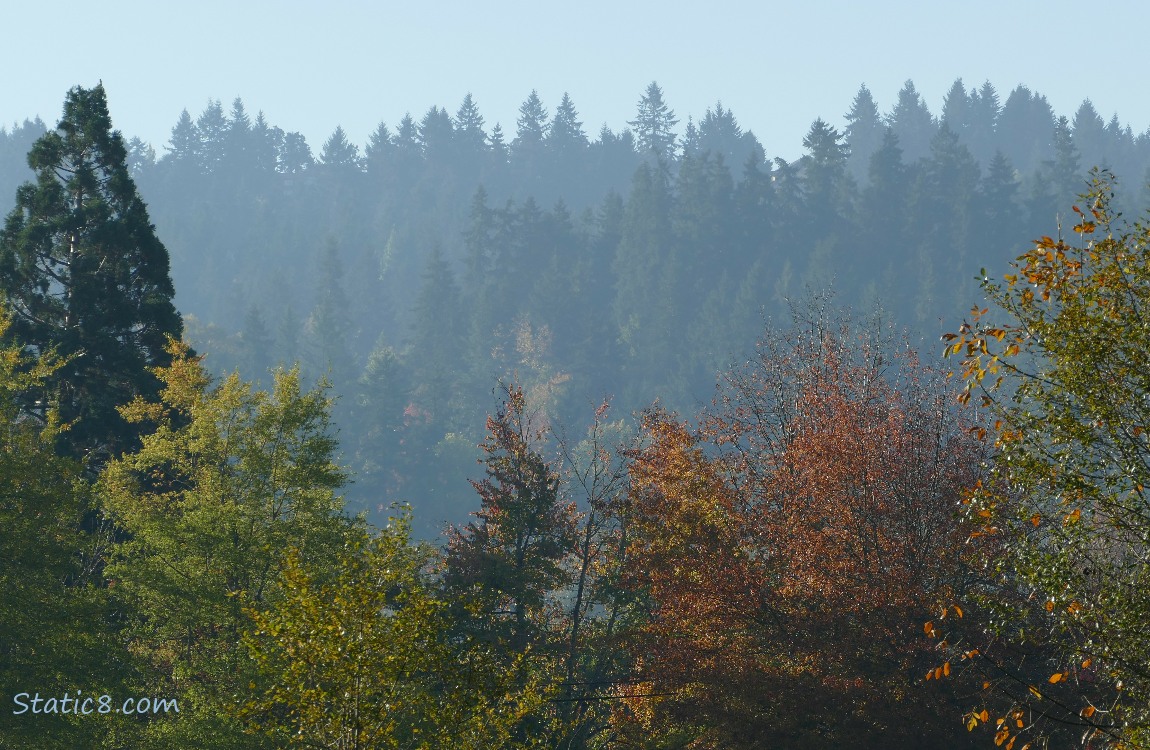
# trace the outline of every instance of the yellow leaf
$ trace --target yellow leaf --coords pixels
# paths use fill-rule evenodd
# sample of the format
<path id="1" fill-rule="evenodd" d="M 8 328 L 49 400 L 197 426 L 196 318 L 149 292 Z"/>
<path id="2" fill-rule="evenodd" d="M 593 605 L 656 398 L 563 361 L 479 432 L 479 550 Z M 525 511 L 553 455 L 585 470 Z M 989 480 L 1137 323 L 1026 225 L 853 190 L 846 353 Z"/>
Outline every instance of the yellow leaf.
<path id="1" fill-rule="evenodd" d="M 1042 695 L 1037 688 L 1033 686 L 1029 686 L 1029 690 L 1034 696 L 1040 700 L 1044 697 Z"/>
<path id="2" fill-rule="evenodd" d="M 967 727 L 968 731 L 972 731 L 977 726 L 978 722 L 977 718 L 972 715 L 969 719 L 967 723 Z"/>

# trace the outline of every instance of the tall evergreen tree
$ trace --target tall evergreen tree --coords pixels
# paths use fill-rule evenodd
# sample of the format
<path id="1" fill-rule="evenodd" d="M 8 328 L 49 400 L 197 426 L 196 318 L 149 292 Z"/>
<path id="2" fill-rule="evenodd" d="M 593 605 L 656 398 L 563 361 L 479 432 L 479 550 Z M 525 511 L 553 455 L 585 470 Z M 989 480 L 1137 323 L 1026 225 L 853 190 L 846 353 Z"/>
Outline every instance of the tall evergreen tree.
<path id="1" fill-rule="evenodd" d="M 136 396 L 155 397 L 161 385 L 149 369 L 168 364 L 167 338 L 182 336 L 182 320 L 173 305 L 168 252 L 157 236 L 126 166 L 126 149 L 119 131 L 113 131 L 104 88 L 98 84 L 94 89 L 73 88 L 68 93 L 59 125 L 37 141 L 27 159 L 38 180 L 21 186 L 0 238 L 0 291 L 13 307 L 14 319 L 10 334 L 17 342 L 41 351 L 53 349 L 70 360 L 45 381 L 47 389 L 28 394 L 27 408 L 43 413 L 39 403 L 58 398 L 61 418 L 77 423 L 61 437 L 69 453 L 93 455 L 97 462 L 133 445 L 137 429 L 123 420 L 115 408 Z"/>
<path id="2" fill-rule="evenodd" d="M 536 90 L 532 90 L 529 96 L 520 107 L 516 135 L 513 144 L 513 150 L 526 155 L 537 154 L 547 136 L 549 128 L 547 112 Z"/>
<path id="3" fill-rule="evenodd" d="M 565 92 L 560 103 L 557 108 L 548 135 L 548 142 L 556 152 L 562 156 L 576 155 L 588 147 L 588 139 L 575 107 L 569 95 Z"/>
<path id="4" fill-rule="evenodd" d="M 969 146 L 972 153 L 981 165 L 988 165 L 993 158 L 997 147 L 995 140 L 995 131 L 1001 107 L 997 92 L 990 82 L 986 81 L 977 91 L 972 88 L 970 92 L 970 119 Z"/>
<path id="5" fill-rule="evenodd" d="M 1078 151 L 1090 166 L 1100 166 L 1104 160 L 1104 154 L 1106 150 L 1106 127 L 1102 118 L 1098 113 L 1090 100 L 1086 99 L 1082 103 L 1075 114 L 1073 121 L 1073 139 Z"/>
<path id="6" fill-rule="evenodd" d="M 929 154 L 931 140 L 936 130 L 936 123 L 925 102 L 912 81 L 908 79 L 898 94 L 897 104 L 887 118 L 888 123 L 898 138 L 906 159 L 912 162 Z"/>
<path id="7" fill-rule="evenodd" d="M 869 89 L 863 84 L 854 98 L 850 110 L 845 117 L 847 123 L 844 132 L 845 141 L 850 151 L 847 164 L 850 173 L 858 183 L 865 182 L 871 155 L 877 151 L 882 144 L 884 129 L 878 108 Z"/>
<path id="8" fill-rule="evenodd" d="M 674 113 L 663 100 L 663 93 L 657 82 L 651 81 L 639 102 L 636 119 L 627 123 L 634 128 L 639 148 L 640 154 L 669 162 L 674 159 L 676 137 L 673 127 L 679 122 Z"/>
<path id="9" fill-rule="evenodd" d="M 227 135 L 229 128 L 229 123 L 219 100 L 209 100 L 208 104 L 197 120 L 196 124 L 200 139 L 204 164 L 209 172 L 214 173 L 218 171 L 221 164 L 225 160 Z"/>
<path id="10" fill-rule="evenodd" d="M 997 124 L 997 141 L 1005 156 L 1024 174 L 1029 174 L 1053 155 L 1052 138 L 1055 119 L 1052 109 L 1044 96 L 1034 94 L 1026 86 L 1018 86 L 1011 92 L 1001 110 Z"/>

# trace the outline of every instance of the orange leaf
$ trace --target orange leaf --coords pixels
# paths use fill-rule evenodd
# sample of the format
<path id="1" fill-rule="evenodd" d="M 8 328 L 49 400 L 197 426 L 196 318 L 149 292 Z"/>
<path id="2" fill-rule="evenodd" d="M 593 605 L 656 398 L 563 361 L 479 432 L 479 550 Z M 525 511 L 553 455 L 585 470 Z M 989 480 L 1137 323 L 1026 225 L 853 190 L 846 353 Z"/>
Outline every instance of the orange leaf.
<path id="1" fill-rule="evenodd" d="M 1065 673 L 1055 673 L 1047 680 L 1052 684 L 1056 684 L 1061 681 L 1065 679 L 1066 676 Z"/>
<path id="2" fill-rule="evenodd" d="M 951 670 L 949 661 L 944 663 L 942 670 L 944 676 L 949 676 Z"/>
<path id="3" fill-rule="evenodd" d="M 1096 710 L 1094 706 L 1088 706 L 1079 713 L 1085 718 L 1090 718 L 1094 714 Z"/>
<path id="4" fill-rule="evenodd" d="M 963 612 L 961 608 L 955 604 L 954 608 L 956 615 L 960 618 L 964 617 L 963 616 Z"/>
<path id="5" fill-rule="evenodd" d="M 1082 662 L 1082 668 L 1089 668 L 1092 662 L 1092 659 L 1088 658 Z"/>

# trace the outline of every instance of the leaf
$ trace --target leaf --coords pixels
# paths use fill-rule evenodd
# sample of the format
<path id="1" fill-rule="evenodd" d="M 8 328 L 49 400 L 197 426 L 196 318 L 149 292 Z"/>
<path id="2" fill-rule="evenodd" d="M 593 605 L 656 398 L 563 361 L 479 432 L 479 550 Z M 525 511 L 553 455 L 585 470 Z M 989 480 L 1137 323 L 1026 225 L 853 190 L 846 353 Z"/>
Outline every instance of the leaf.
<path id="1" fill-rule="evenodd" d="M 1043 696 L 1038 689 L 1034 686 L 1029 686 L 1029 690 L 1034 696 L 1040 700 L 1044 697 Z"/>
<path id="2" fill-rule="evenodd" d="M 1052 684 L 1056 684 L 1061 681 L 1065 679 L 1066 675 L 1060 672 L 1054 674 L 1049 677 L 1048 682 Z"/>
<path id="3" fill-rule="evenodd" d="M 943 674 L 945 676 L 949 676 L 951 670 L 950 665 L 950 661 L 945 662 L 942 668 Z"/>
<path id="4" fill-rule="evenodd" d="M 1081 717 L 1088 718 L 1092 717 L 1096 710 L 1095 706 L 1089 705 L 1083 709 L 1080 713 Z"/>

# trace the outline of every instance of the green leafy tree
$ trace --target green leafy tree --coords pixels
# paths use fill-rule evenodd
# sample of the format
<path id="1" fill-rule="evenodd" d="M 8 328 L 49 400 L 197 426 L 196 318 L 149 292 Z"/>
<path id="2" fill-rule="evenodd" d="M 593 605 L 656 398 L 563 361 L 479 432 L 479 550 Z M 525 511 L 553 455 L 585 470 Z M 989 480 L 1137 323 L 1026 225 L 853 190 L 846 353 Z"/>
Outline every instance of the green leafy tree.
<path id="1" fill-rule="evenodd" d="M 0 349 L 0 678 L 5 706 L 0 713 L 0 740 L 6 749 L 32 750 L 97 746 L 108 724 L 81 715 L 33 714 L 28 705 L 32 695 L 81 698 L 78 689 L 95 696 L 121 688 L 123 675 L 115 666 L 124 655 L 112 635 L 106 589 L 97 586 L 91 569 L 93 540 L 80 531 L 81 520 L 90 503 L 90 487 L 83 481 L 78 461 L 57 455 L 54 447 L 62 429 L 54 410 L 49 410 L 45 425 L 21 417 L 16 397 L 52 375 L 63 363 L 48 352 L 33 360 L 14 345 Z M 0 337 L 12 322 L 8 311 L 0 304 Z M 24 711 L 15 699 L 25 691 Z"/>
<path id="2" fill-rule="evenodd" d="M 55 399 L 62 421 L 75 423 L 60 440 L 72 455 L 91 455 L 97 462 L 132 445 L 137 432 L 119 416 L 115 408 L 137 396 L 154 397 L 160 383 L 149 369 L 169 363 L 166 341 L 181 336 L 182 322 L 172 302 L 174 291 L 169 274 L 169 256 L 150 222 L 146 208 L 127 169 L 125 144 L 119 132 L 112 130 L 104 88 L 100 84 L 93 89 L 73 88 L 68 94 L 58 128 L 36 141 L 28 160 L 37 181 L 21 186 L 0 237 L 0 291 L 13 309 L 13 322 L 6 339 L 43 351 L 53 349 L 68 361 L 23 397 L 26 410 L 43 413 L 42 404 Z"/>
<path id="3" fill-rule="evenodd" d="M 521 748 L 537 743 L 512 741 L 512 730 L 525 714 L 539 705 L 543 696 L 534 684 L 514 687 L 514 674 L 495 662 L 489 649 L 473 642 L 455 643 L 450 636 L 447 608 L 426 572 L 432 560 L 431 550 L 410 544 L 410 517 L 404 513 L 375 535 L 355 533 L 335 555 L 333 576 L 316 576 L 301 550 L 290 551 L 280 578 L 284 597 L 268 610 L 250 609 L 254 625 L 243 638 L 262 673 L 255 682 L 256 695 L 242 709 L 247 722 L 282 745 L 331 748 Z"/>
<path id="4" fill-rule="evenodd" d="M 234 375 L 213 387 L 199 361 L 184 348 L 173 344 L 174 364 L 158 371 L 165 387 L 156 402 L 138 398 L 122 410 L 128 421 L 151 427 L 140 450 L 108 463 L 97 486 L 104 510 L 126 534 L 111 554 L 106 572 L 118 597 L 131 608 L 127 625 L 138 672 L 136 689 L 140 694 L 173 697 L 181 702 L 178 720 L 151 722 L 133 742 L 133 747 L 261 747 L 255 738 L 245 738 L 235 715 L 253 677 L 253 662 L 235 647 L 249 622 L 245 609 L 263 610 L 280 597 L 278 574 L 289 549 L 298 548 L 320 569 L 342 544 L 351 522 L 341 515 L 342 503 L 336 493 L 347 477 L 334 462 L 335 443 L 328 422 L 330 402 L 321 389 L 302 392 L 297 371 L 276 373 L 271 392 L 257 391 Z"/>

